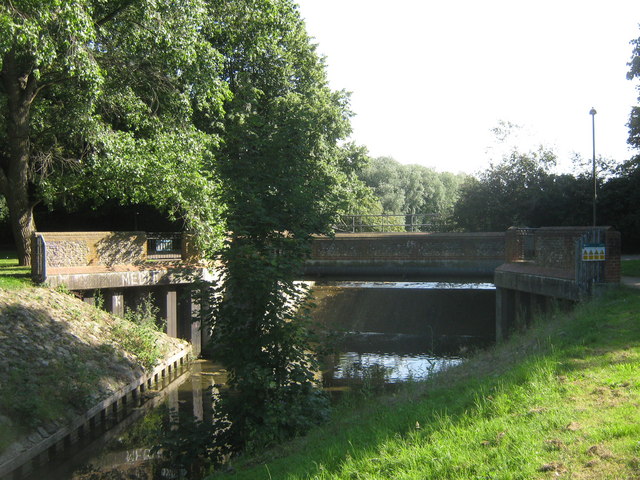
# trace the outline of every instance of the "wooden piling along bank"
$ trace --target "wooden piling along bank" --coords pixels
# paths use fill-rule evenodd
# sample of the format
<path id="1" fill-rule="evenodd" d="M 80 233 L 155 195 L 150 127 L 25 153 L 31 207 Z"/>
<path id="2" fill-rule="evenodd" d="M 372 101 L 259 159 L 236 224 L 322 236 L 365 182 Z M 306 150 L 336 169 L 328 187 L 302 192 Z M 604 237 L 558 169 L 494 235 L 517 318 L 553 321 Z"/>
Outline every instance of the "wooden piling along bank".
<path id="1" fill-rule="evenodd" d="M 95 430 L 101 425 L 106 425 L 108 419 L 113 416 L 117 417 L 119 411 L 126 409 L 129 404 L 135 405 L 142 397 L 146 390 L 172 376 L 178 369 L 187 365 L 193 355 L 190 345 L 168 359 L 148 373 L 140 377 L 90 409 L 83 414 L 76 417 L 72 422 L 49 435 L 47 431 L 37 433 L 41 440 L 30 446 L 15 452 L 17 444 L 10 446 L 0 457 L 0 480 L 17 480 L 26 475 L 36 467 L 46 463 L 78 441 Z"/>

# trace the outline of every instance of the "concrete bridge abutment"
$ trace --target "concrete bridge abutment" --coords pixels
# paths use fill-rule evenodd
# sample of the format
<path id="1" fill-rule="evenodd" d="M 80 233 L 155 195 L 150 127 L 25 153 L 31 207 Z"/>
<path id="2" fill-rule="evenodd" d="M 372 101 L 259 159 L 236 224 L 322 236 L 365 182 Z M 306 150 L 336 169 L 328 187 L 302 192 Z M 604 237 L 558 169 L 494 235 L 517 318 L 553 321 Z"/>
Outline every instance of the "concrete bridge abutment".
<path id="1" fill-rule="evenodd" d="M 603 289 L 620 283 L 620 234 L 609 227 L 544 227 L 535 229 L 523 228 L 512 228 L 507 232 L 505 246 L 506 262 L 495 269 L 494 282 L 496 286 L 496 340 L 506 339 L 512 331 L 529 326 L 534 315 L 569 307 L 596 294 Z"/>

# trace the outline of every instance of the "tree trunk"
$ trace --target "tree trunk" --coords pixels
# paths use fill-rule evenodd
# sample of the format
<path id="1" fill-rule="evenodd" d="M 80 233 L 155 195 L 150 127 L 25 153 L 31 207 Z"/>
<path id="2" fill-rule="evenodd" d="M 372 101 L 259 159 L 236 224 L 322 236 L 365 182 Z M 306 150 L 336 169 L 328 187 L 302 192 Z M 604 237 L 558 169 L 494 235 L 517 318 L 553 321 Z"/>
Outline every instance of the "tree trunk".
<path id="1" fill-rule="evenodd" d="M 12 231 L 19 257 L 20 265 L 30 265 L 31 259 L 30 243 L 32 235 L 35 231 L 35 224 L 33 216 L 33 207 L 35 203 L 31 199 L 29 193 L 29 171 L 30 149 L 29 127 L 30 119 L 30 108 L 37 92 L 36 80 L 28 69 L 21 70 L 12 51 L 4 56 L 0 78 L 7 96 L 7 136 L 8 156 L 0 159 L 0 192 L 6 197 L 11 223 Z"/>
<path id="2" fill-rule="evenodd" d="M 36 229 L 33 214 L 33 207 L 29 202 L 26 189 L 14 189 L 19 191 L 13 191 L 10 185 L 10 189 L 6 197 L 9 210 L 12 232 L 17 251 L 20 266 L 29 266 L 31 263 L 31 239 Z"/>

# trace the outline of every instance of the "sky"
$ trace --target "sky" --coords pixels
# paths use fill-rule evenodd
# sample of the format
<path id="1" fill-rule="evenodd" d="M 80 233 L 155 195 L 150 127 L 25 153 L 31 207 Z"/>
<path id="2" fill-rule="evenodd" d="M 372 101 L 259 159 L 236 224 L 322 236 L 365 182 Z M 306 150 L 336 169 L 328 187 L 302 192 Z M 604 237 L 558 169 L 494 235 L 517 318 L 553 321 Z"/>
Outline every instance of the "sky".
<path id="1" fill-rule="evenodd" d="M 575 152 L 588 161 L 592 159 L 592 117 L 589 110 L 594 107 L 596 155 L 622 162 L 633 155 L 626 145 L 630 108 L 638 103 L 637 83 L 625 79 L 632 52 L 631 40 L 640 37 L 640 0 L 437 0 L 297 0 L 308 32 L 325 58 L 331 88 L 352 92 L 351 107 L 354 112 L 352 141 L 367 147 L 371 156 L 390 156 L 404 164 L 420 164 L 441 171 L 475 173 L 488 167 L 490 160 L 499 160 L 504 151 L 490 131 L 502 121 L 518 125 L 519 134 L 506 143 L 526 152 L 540 145 L 554 149 L 559 158 L 560 170 L 568 171 Z"/>

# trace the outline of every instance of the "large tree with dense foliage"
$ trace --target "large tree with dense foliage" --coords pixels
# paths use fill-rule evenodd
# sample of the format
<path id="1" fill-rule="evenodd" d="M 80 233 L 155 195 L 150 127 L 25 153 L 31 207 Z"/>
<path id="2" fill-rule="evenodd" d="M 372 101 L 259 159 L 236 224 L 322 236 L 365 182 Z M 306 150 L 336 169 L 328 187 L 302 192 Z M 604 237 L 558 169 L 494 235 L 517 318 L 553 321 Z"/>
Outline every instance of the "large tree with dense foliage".
<path id="1" fill-rule="evenodd" d="M 629 132 L 628 143 L 637 150 L 640 150 L 640 106 L 632 106 L 629 121 Z M 640 37 L 631 41 L 633 47 L 631 60 L 628 65 L 629 69 L 627 76 L 628 80 L 635 80 L 640 79 Z M 638 90 L 640 91 L 640 86 L 638 86 Z M 638 100 L 640 103 L 640 96 Z"/>
<path id="2" fill-rule="evenodd" d="M 629 129 L 628 144 L 637 151 L 635 156 L 616 169 L 613 175 L 604 184 L 599 196 L 598 209 L 603 221 L 615 227 L 622 232 L 623 247 L 626 251 L 635 252 L 640 251 L 640 211 L 638 207 L 640 203 L 640 105 L 632 106 L 628 125 Z M 633 49 L 627 78 L 632 81 L 640 79 L 640 37 L 631 42 Z M 640 93 L 640 84 L 636 87 Z M 640 96 L 637 101 L 640 103 Z"/>
<path id="3" fill-rule="evenodd" d="M 170 215 L 187 215 L 189 221 L 209 230 L 218 223 L 209 221 L 217 215 L 216 182 L 212 181 L 212 159 L 209 152 L 219 138 L 212 133 L 227 91 L 220 77 L 220 57 L 201 34 L 210 19 L 206 6 L 201 0 L 188 0 L 183 2 L 138 0 L 50 0 L 44 1 L 16 0 L 0 5 L 0 194 L 6 198 L 16 245 L 22 263 L 29 263 L 29 240 L 35 229 L 32 207 L 39 202 L 67 202 L 83 197 L 102 199 L 117 198 L 124 202 L 146 202 L 169 211 Z M 209 231 L 211 238 L 220 232 Z"/>
<path id="4" fill-rule="evenodd" d="M 329 233 L 337 211 L 348 209 L 349 200 L 358 190 L 354 185 L 355 173 L 363 160 L 362 152 L 351 145 L 340 143 L 350 132 L 348 97 L 328 87 L 323 63 L 310 41 L 296 7 L 291 0 L 212 0 L 212 14 L 216 21 L 207 32 L 213 45 L 225 58 L 224 77 L 230 86 L 232 97 L 224 106 L 226 114 L 221 126 L 225 141 L 217 151 L 219 173 L 227 206 L 225 217 L 229 233 L 227 244 L 221 254 L 224 266 L 223 293 L 211 317 L 213 355 L 229 370 L 228 387 L 232 393 L 220 406 L 231 418 L 230 441 L 234 446 L 263 444 L 301 433 L 326 413 L 326 402 L 314 379 L 314 362 L 304 324 L 304 292 L 293 282 L 300 278 L 302 263 L 309 251 L 312 233 Z"/>

